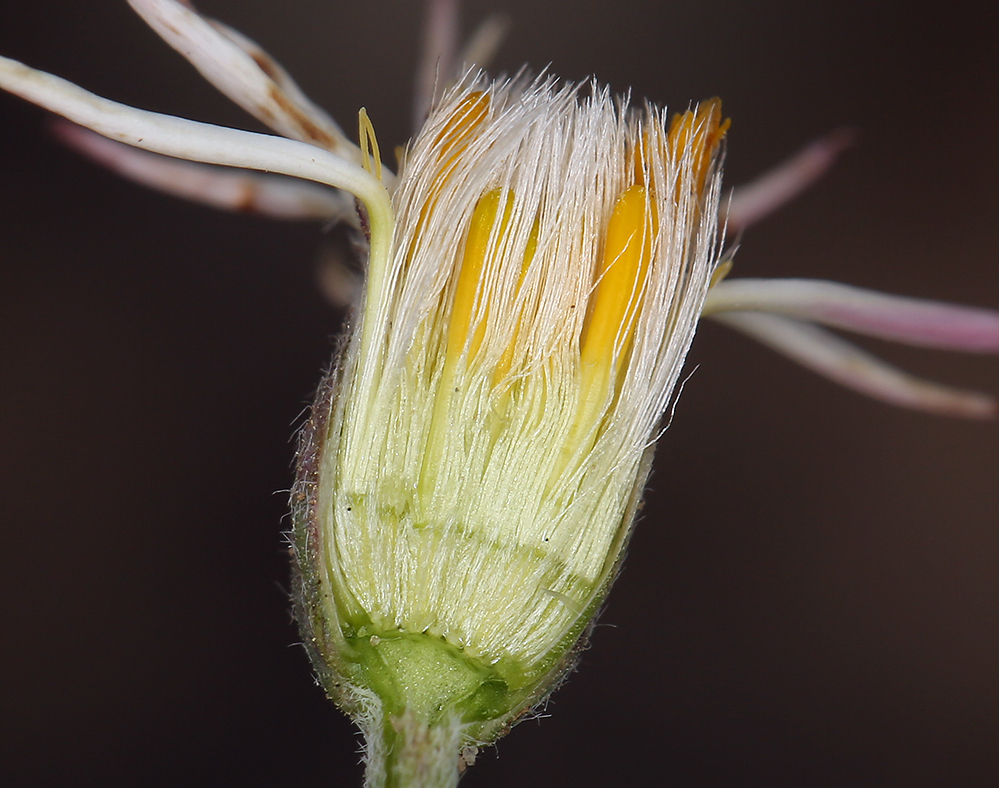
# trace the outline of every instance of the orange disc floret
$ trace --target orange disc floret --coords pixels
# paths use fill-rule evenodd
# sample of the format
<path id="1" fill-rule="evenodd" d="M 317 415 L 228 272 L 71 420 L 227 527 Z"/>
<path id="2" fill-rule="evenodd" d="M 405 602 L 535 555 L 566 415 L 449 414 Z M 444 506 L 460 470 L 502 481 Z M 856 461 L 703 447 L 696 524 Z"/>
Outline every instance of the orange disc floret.
<path id="1" fill-rule="evenodd" d="M 434 139 L 433 146 L 436 151 L 438 166 L 437 174 L 425 197 L 417 227 L 417 238 L 421 235 L 429 220 L 431 213 L 436 209 L 442 194 L 457 163 L 488 115 L 491 103 L 489 95 L 483 91 L 472 91 L 456 106 L 447 119 L 443 128 Z"/>
<path id="2" fill-rule="evenodd" d="M 486 118 L 490 107 L 490 98 L 484 91 L 471 91 L 456 107 L 446 122 L 444 129 L 439 133 L 434 143 L 438 150 L 439 160 L 445 161 L 445 167 L 466 148 L 474 133 Z"/>
<path id="3" fill-rule="evenodd" d="M 581 347 L 583 365 L 606 367 L 609 373 L 611 366 L 630 341 L 634 331 L 646 279 L 651 261 L 655 216 L 645 188 L 635 185 L 627 189 L 617 201 L 608 225 L 603 255 L 596 272 L 597 276 L 590 302 L 587 323 Z"/>
<path id="4" fill-rule="evenodd" d="M 696 109 L 673 115 L 667 137 L 667 146 L 674 160 L 689 156 L 692 162 L 691 173 L 697 195 L 703 190 L 705 182 L 721 142 L 731 123 L 730 119 L 722 120 L 721 99 L 713 98 L 699 104 Z"/>

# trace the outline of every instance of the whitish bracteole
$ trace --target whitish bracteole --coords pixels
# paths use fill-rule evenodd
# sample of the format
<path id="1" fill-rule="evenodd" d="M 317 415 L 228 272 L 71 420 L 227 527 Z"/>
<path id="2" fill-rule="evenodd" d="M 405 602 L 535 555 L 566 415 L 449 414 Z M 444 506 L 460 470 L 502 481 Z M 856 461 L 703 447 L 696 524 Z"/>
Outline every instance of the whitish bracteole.
<path id="1" fill-rule="evenodd" d="M 405 154 L 393 199 L 394 229 L 387 261 L 372 260 L 364 302 L 339 366 L 322 389 L 303 441 L 296 500 L 296 551 L 301 573 L 298 612 L 326 688 L 367 725 L 398 731 L 404 717 L 455 729 L 467 745 L 492 740 L 548 692 L 564 671 L 613 578 L 648 474 L 651 446 L 677 382 L 717 260 L 720 144 L 727 128 L 716 99 L 670 119 L 655 106 L 636 109 L 597 86 L 560 86 L 552 80 L 488 82 L 468 80 L 445 96 Z"/>

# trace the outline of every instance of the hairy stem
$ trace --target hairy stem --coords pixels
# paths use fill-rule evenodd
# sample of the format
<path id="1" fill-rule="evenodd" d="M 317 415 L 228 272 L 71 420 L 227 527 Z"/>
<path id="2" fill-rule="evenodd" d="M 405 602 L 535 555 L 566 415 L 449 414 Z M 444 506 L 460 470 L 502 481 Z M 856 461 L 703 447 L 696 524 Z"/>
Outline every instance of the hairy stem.
<path id="1" fill-rule="evenodd" d="M 383 725 L 377 725 L 366 731 L 367 753 L 365 788 L 456 788 L 461 771 L 471 759 L 462 756 L 462 725 L 456 718 L 430 723 L 421 715 L 407 710 L 397 716 L 388 715 Z"/>

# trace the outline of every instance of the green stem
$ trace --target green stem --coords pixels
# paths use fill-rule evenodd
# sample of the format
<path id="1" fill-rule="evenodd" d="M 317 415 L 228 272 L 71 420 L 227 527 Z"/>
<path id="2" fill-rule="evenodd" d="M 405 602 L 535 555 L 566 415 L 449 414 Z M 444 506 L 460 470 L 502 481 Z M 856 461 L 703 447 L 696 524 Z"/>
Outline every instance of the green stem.
<path id="1" fill-rule="evenodd" d="M 455 788 L 465 763 L 462 753 L 462 724 L 455 718 L 431 724 L 422 716 L 408 710 L 397 716 L 388 715 L 384 723 L 366 732 L 368 757 L 364 788 Z"/>

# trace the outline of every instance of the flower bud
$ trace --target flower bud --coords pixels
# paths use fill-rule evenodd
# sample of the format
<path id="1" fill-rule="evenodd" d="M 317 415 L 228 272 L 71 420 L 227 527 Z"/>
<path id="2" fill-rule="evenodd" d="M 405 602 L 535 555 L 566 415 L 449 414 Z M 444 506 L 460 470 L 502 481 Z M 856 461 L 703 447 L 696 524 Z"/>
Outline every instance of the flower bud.
<path id="1" fill-rule="evenodd" d="M 543 81 L 462 84 L 445 96 L 405 154 L 393 199 L 394 225 L 387 260 L 371 262 L 364 304 L 337 366 L 322 387 L 303 436 L 294 502 L 297 612 L 307 647 L 326 690 L 367 730 L 370 784 L 403 782 L 405 770 L 424 768 L 405 755 L 419 735 L 457 764 L 457 751 L 493 741 L 549 693 L 566 672 L 617 571 L 646 479 L 659 423 L 672 396 L 716 262 L 720 143 L 727 128 L 715 99 L 672 119 L 652 106 L 639 111 L 595 86 L 588 90 Z"/>

